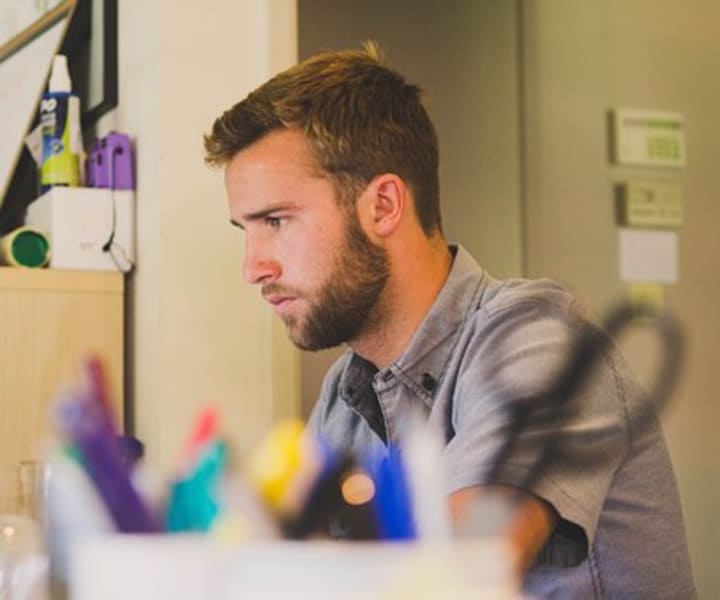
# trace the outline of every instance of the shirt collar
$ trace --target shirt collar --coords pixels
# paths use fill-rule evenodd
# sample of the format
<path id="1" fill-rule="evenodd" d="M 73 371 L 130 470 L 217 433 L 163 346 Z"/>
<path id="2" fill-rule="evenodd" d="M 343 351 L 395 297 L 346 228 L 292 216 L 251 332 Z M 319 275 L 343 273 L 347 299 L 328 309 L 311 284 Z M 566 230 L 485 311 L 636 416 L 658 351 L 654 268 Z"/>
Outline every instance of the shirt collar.
<path id="1" fill-rule="evenodd" d="M 428 407 L 432 406 L 434 393 L 442 379 L 445 369 L 464 323 L 473 312 L 488 284 L 489 278 L 466 250 L 461 245 L 451 245 L 450 250 L 455 256 L 447 279 L 430 309 L 413 336 L 408 346 L 396 361 L 385 369 L 375 372 L 369 369 L 366 361 L 353 353 L 341 378 L 341 394 L 374 376 L 380 386 L 390 379 L 389 372 L 401 379 L 419 395 Z"/>

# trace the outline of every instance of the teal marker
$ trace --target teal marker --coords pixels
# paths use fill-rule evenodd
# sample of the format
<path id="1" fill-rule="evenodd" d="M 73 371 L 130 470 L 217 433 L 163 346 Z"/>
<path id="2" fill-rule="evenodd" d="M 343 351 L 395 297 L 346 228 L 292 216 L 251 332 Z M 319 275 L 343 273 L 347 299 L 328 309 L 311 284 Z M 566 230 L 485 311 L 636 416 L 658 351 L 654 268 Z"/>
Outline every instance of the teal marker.
<path id="1" fill-rule="evenodd" d="M 167 529 L 171 532 L 208 531 L 221 513 L 222 508 L 219 496 L 221 481 L 224 475 L 227 458 L 227 445 L 218 439 L 209 443 L 198 458 L 197 463 L 185 477 L 175 482 L 172 486 L 166 520 Z"/>

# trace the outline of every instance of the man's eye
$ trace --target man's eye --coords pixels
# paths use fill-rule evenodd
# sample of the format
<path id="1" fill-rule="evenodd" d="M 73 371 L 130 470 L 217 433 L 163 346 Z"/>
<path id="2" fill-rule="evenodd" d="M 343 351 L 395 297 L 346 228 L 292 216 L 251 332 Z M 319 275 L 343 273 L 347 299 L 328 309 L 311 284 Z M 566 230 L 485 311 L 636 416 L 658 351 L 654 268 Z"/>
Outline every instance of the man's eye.
<path id="1" fill-rule="evenodd" d="M 274 217 L 270 216 L 265 218 L 265 222 L 269 227 L 273 229 L 277 229 L 282 225 L 283 221 L 284 220 L 280 217 Z"/>

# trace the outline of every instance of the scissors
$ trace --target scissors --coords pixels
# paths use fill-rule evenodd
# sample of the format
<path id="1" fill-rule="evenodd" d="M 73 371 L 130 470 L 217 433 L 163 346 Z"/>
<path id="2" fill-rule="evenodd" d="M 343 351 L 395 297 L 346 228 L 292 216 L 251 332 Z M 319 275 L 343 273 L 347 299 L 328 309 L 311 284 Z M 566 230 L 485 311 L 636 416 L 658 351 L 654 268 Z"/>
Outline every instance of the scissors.
<path id="1" fill-rule="evenodd" d="M 678 322 L 674 316 L 667 311 L 648 303 L 635 303 L 625 301 L 609 311 L 600 328 L 587 321 L 582 322 L 571 342 L 572 352 L 564 365 L 546 388 L 508 403 L 510 417 L 505 440 L 494 460 L 487 479 L 490 483 L 499 481 L 503 467 L 515 448 L 520 435 L 531 422 L 552 421 L 561 417 L 568 403 L 580 389 L 591 373 L 592 369 L 613 343 L 613 339 L 627 328 L 640 325 L 648 327 L 656 333 L 662 348 L 662 357 L 652 386 L 647 393 L 647 399 L 635 422 L 641 426 L 646 423 L 664 408 L 678 379 L 684 355 L 683 335 Z M 531 489 L 551 461 L 562 452 L 563 433 L 559 432 L 547 440 L 518 489 L 518 500 L 520 489 Z M 591 453 L 584 460 L 583 467 L 591 467 L 592 457 Z"/>

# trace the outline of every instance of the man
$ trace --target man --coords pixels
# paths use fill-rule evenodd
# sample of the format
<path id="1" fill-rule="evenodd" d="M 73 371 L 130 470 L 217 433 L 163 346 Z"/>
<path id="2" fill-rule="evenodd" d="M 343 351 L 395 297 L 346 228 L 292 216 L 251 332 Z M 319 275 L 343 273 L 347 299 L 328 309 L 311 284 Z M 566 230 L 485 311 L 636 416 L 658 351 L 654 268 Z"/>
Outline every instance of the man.
<path id="1" fill-rule="evenodd" d="M 417 88 L 383 63 L 373 46 L 363 50 L 319 54 L 271 79 L 217 119 L 206 141 L 207 163 L 224 168 L 232 224 L 245 231 L 245 279 L 261 286 L 262 295 L 285 323 L 295 345 L 310 351 L 346 343 L 350 349 L 329 371 L 309 426 L 340 448 L 363 454 L 383 454 L 401 435 L 410 411 L 421 410 L 444 436 L 448 500 L 453 518 L 461 523 L 476 499 L 491 490 L 523 497 L 510 535 L 527 592 L 541 596 L 683 598 L 694 596 L 678 497 L 663 437 L 655 420 L 643 428 L 635 427 L 644 401 L 615 351 L 606 352 L 592 378 L 561 418 L 528 423 L 493 481 L 487 479 L 505 436 L 508 404 L 543 387 L 567 357 L 570 338 L 582 322 L 571 295 L 550 281 L 495 281 L 459 246 L 448 246 L 442 234 L 439 199 L 437 139 Z M 538 478 L 521 490 L 545 440 L 562 434 L 564 456 L 547 464 Z"/>

